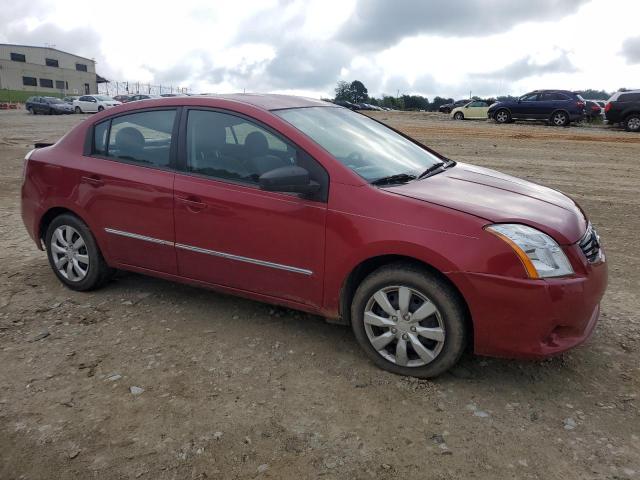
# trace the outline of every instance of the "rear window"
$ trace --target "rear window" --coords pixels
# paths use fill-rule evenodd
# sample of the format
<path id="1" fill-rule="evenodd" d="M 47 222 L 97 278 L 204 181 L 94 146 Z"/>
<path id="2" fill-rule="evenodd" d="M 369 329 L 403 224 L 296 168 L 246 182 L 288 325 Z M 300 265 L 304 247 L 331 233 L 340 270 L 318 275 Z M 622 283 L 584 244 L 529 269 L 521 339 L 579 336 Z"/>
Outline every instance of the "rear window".
<path id="1" fill-rule="evenodd" d="M 170 151 L 175 114 L 175 110 L 157 110 L 123 115 L 101 123 L 94 127 L 93 154 L 109 157 L 116 159 L 150 166 L 167 167 L 170 161 Z"/>

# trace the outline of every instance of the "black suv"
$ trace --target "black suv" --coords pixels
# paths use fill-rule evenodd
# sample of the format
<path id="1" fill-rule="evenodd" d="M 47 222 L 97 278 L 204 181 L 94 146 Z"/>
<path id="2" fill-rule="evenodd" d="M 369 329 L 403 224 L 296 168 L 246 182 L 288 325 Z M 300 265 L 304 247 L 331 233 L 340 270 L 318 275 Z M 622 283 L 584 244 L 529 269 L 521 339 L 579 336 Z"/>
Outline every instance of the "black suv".
<path id="1" fill-rule="evenodd" d="M 574 92 L 563 90 L 537 90 L 526 94 L 515 100 L 506 101 L 494 103 L 488 110 L 488 118 L 492 118 L 498 123 L 508 123 L 514 120 L 547 120 L 551 125 L 560 126 L 566 126 L 573 121 L 581 121 L 584 117 L 585 101 L 580 95 Z"/>
<path id="2" fill-rule="evenodd" d="M 453 109 L 464 105 L 470 102 L 472 100 L 468 99 L 463 99 L 465 100 L 458 100 L 453 103 L 449 103 L 441 105 L 438 110 L 442 113 L 450 113 Z"/>
<path id="3" fill-rule="evenodd" d="M 619 92 L 614 93 L 605 106 L 605 116 L 609 124 L 621 123 L 627 131 L 640 132 L 640 90 L 633 90 L 635 91 Z"/>

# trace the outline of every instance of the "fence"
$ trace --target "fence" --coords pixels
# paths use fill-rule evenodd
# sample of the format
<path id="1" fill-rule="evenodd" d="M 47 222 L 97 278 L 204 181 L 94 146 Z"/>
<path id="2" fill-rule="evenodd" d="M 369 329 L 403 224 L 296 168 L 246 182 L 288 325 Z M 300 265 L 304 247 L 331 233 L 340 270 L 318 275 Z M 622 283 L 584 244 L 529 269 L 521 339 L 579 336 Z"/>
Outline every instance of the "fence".
<path id="1" fill-rule="evenodd" d="M 111 81 L 98 84 L 98 93 L 101 94 L 112 96 L 127 94 L 143 94 L 156 95 L 178 93 L 191 93 L 190 88 L 186 87 L 179 87 L 171 85 L 153 85 L 149 83 L 137 82 L 126 82 Z"/>

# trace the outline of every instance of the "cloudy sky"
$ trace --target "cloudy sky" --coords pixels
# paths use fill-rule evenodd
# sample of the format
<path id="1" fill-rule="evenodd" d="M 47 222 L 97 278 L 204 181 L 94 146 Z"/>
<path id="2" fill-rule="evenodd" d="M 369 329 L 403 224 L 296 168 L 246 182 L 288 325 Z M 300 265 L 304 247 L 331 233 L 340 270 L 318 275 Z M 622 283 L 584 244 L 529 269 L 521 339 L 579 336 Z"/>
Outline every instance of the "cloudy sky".
<path id="1" fill-rule="evenodd" d="M 404 93 L 448 96 L 519 94 L 535 88 L 596 89 L 640 88 L 640 0 L 195 0 L 175 2 L 106 0 L 95 2 L 32 0 L 28 1 L 0 0 L 0 42 L 37 45 L 54 44 L 56 48 L 96 59 L 98 73 L 110 79 L 189 87 L 194 92 L 285 92 L 315 96 L 331 96 L 337 80 L 362 80 L 373 95 Z"/>

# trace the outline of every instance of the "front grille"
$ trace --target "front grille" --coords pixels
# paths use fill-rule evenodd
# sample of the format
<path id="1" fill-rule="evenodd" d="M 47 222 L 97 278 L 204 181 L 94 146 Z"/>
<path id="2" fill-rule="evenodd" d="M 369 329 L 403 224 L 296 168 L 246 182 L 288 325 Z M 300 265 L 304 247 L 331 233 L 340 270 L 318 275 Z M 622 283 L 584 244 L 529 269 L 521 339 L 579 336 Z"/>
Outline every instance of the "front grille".
<path id="1" fill-rule="evenodd" d="M 587 230 L 581 240 L 579 241 L 579 245 L 583 253 L 587 259 L 590 263 L 594 263 L 600 260 L 601 254 L 600 239 L 596 231 L 591 224 L 589 224 Z"/>

